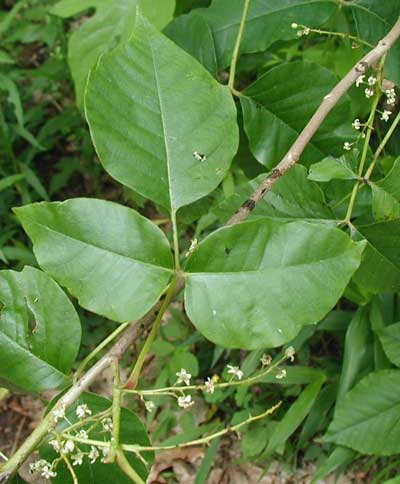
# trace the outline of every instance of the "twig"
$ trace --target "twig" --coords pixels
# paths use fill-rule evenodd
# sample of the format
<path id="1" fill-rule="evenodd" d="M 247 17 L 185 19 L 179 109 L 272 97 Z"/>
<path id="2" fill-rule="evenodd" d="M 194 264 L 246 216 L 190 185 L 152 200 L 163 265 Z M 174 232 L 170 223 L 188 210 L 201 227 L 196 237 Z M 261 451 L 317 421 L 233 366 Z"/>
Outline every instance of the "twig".
<path id="1" fill-rule="evenodd" d="M 230 70 L 228 85 L 231 90 L 234 90 L 234 85 L 236 72 L 236 68 L 240 50 L 240 46 L 244 32 L 248 11 L 250 3 L 250 0 L 244 0 L 243 10 L 240 25 L 233 52 Z"/>
<path id="2" fill-rule="evenodd" d="M 244 203 L 227 223 L 227 225 L 232 225 L 240 222 L 247 218 L 256 205 L 283 175 L 288 170 L 297 163 L 301 155 L 309 142 L 329 113 L 347 91 L 355 82 L 358 77 L 366 72 L 368 68 L 383 56 L 400 36 L 400 17 L 388 34 L 382 39 L 378 43 L 375 48 L 363 57 L 335 87 L 332 91 L 325 96 L 322 102 L 308 123 L 284 157 L 274 169 L 266 177 L 257 188 L 253 194 Z"/>

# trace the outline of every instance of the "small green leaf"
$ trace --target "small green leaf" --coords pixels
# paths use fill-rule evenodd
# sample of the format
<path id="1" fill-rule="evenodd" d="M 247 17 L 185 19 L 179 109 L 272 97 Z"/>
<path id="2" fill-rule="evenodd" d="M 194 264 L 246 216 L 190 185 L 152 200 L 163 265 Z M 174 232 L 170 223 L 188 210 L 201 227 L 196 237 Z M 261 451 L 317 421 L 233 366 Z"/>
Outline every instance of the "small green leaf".
<path id="1" fill-rule="evenodd" d="M 392 363 L 399 367 L 400 367 L 400 322 L 398 323 L 392 324 L 380 330 L 378 334 L 384 351 L 385 353 Z"/>
<path id="2" fill-rule="evenodd" d="M 199 63 L 159 32 L 143 18 L 139 17 L 131 40 L 103 57 L 90 75 L 86 97 L 86 113 L 94 143 L 104 168 L 117 180 L 175 213 L 178 209 L 208 194 L 222 181 L 236 152 L 238 143 L 238 132 L 235 106 L 228 88 L 219 84 Z"/>
<path id="3" fill-rule="evenodd" d="M 23 174 L 19 174 L 15 175 L 12 175 L 5 177 L 0 180 L 0 191 L 4 190 L 12 186 L 25 179 L 25 175 Z"/>
<path id="4" fill-rule="evenodd" d="M 400 405 L 400 395 L 398 390 L 400 386 L 400 370 L 384 370 L 372 373 L 360 381 L 351 391 L 347 393 L 336 409 L 335 415 L 324 440 L 355 449 L 364 454 L 389 455 L 400 453 L 400 423 L 399 419 Z"/>
<path id="5" fill-rule="evenodd" d="M 100 456 L 94 464 L 90 463 L 88 457 L 84 457 L 82 465 L 73 468 L 80 484 L 89 484 L 111 483 L 118 484 L 128 484 L 132 482 L 122 471 L 117 464 L 105 464 L 100 462 L 101 452 Z M 146 430 L 138 417 L 129 410 L 122 408 L 121 413 L 120 440 L 122 444 L 151 446 Z M 94 415 L 111 408 L 111 401 L 90 393 L 85 393 L 66 411 L 66 416 L 72 424 L 77 423 L 76 409 L 78 405 L 86 404 Z M 154 461 L 154 452 L 142 452 L 142 456 L 148 464 L 146 466 L 133 452 L 125 454 L 131 466 L 145 482 Z M 56 468 L 57 476 L 50 481 L 54 484 L 72 484 L 71 474 L 62 459 Z M 89 428 L 94 425 L 92 421 L 85 426 L 79 427 L 89 432 L 89 438 L 102 441 L 107 440 L 101 425 L 90 431 Z M 51 462 L 59 456 L 49 445 L 43 445 L 40 450 L 41 457 Z M 90 446 L 75 444 L 84 452 L 90 452 Z M 59 424 L 58 429 L 64 429 L 67 425 L 65 421 Z M 112 436 L 108 434 L 108 440 Z"/>
<path id="6" fill-rule="evenodd" d="M 344 158 L 337 159 L 332 157 L 328 157 L 318 163 L 311 165 L 309 172 L 308 179 L 318 182 L 327 182 L 333 179 L 338 179 L 347 180 L 356 179 L 356 176 L 353 172 L 349 166 L 347 166 Z"/>
<path id="7" fill-rule="evenodd" d="M 269 168 L 274 167 L 283 157 L 297 138 L 320 104 L 324 97 L 337 82 L 336 76 L 330 71 L 317 64 L 303 61 L 297 61 L 278 65 L 270 70 L 246 89 L 240 99 L 244 118 L 244 127 L 249 140 L 251 151 L 258 161 Z M 301 158 L 308 164 L 315 163 L 332 154 L 338 156 L 343 153 L 343 143 L 354 138 L 354 132 L 348 122 L 350 114 L 350 101 L 345 97 L 331 112 L 308 144 Z"/>
<path id="8" fill-rule="evenodd" d="M 313 477 L 311 484 L 315 484 L 328 475 L 332 473 L 338 469 L 348 465 L 356 459 L 358 454 L 353 450 L 345 447 L 337 446 L 333 451 L 326 460 L 319 464 Z"/>
<path id="9" fill-rule="evenodd" d="M 79 319 L 71 302 L 55 282 L 43 272 L 26 266 L 22 272 L 0 271 L 0 385 L 14 387 L 31 392 L 38 392 L 61 386 L 68 381 L 66 375 L 76 358 L 80 343 L 81 331 Z"/>
<path id="10" fill-rule="evenodd" d="M 369 319 L 369 308 L 364 307 L 360 307 L 351 321 L 348 327 L 345 338 L 343 362 L 337 398 L 338 403 L 344 396 L 361 377 L 366 367 L 368 368 L 373 359 L 372 342 L 372 337 Z"/>
<path id="11" fill-rule="evenodd" d="M 269 440 L 266 453 L 270 454 L 278 448 L 294 433 L 311 409 L 314 402 L 317 397 L 324 382 L 324 378 L 320 378 L 308 385 L 303 391 L 294 403 L 292 403 L 289 409 L 281 420 L 277 424 Z"/>
<path id="12" fill-rule="evenodd" d="M 78 198 L 62 202 L 44 202 L 14 209 L 25 230 L 33 241 L 34 253 L 41 267 L 77 297 L 81 306 L 118 322 L 124 322 L 140 318 L 154 305 L 166 287 L 171 276 L 172 256 L 167 239 L 161 230 L 133 210 L 111 202 L 93 199 Z"/>
<path id="13" fill-rule="evenodd" d="M 14 64 L 15 62 L 11 56 L 5 51 L 4 50 L 0 50 L 0 64 Z"/>
<path id="14" fill-rule="evenodd" d="M 195 251 L 187 263 L 186 272 L 185 304 L 188 315 L 199 331 L 210 340 L 223 347 L 253 349 L 279 346 L 293 339 L 304 325 L 319 322 L 334 305 L 342 294 L 351 276 L 359 264 L 364 245 L 353 242 L 340 230 L 304 222 L 280 223 L 266 219 L 258 219 L 218 230 L 204 240 Z"/>

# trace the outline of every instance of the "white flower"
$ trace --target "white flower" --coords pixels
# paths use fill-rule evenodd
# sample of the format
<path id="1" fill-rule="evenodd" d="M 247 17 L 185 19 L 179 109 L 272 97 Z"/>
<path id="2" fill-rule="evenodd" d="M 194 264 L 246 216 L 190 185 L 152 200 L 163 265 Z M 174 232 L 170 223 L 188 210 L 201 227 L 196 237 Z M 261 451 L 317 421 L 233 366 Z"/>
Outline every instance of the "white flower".
<path id="1" fill-rule="evenodd" d="M 310 34 L 310 28 L 306 27 L 303 31 L 303 35 L 307 36 L 308 35 Z"/>
<path id="2" fill-rule="evenodd" d="M 51 440 L 47 443 L 53 448 L 55 452 L 60 453 L 61 449 L 61 446 L 59 441 L 54 439 L 52 440 Z"/>
<path id="3" fill-rule="evenodd" d="M 149 400 L 150 401 L 145 401 L 145 406 L 146 410 L 150 413 L 154 410 L 155 406 L 154 402 Z"/>
<path id="4" fill-rule="evenodd" d="M 63 419 L 65 416 L 65 405 L 62 405 L 62 406 L 53 410 L 53 418 L 55 423 L 59 421 L 57 420 Z"/>
<path id="5" fill-rule="evenodd" d="M 356 83 L 356 87 L 358 87 L 364 82 L 365 76 L 366 75 L 360 75 L 356 80 L 355 85 Z"/>
<path id="6" fill-rule="evenodd" d="M 41 459 L 39 460 L 34 462 L 29 465 L 29 469 L 31 474 L 41 472 L 44 467 L 46 466 L 50 467 L 52 465 L 43 459 Z"/>
<path id="7" fill-rule="evenodd" d="M 374 86 L 377 81 L 377 80 L 374 76 L 370 76 L 368 79 L 368 85 L 370 86 Z"/>
<path id="8" fill-rule="evenodd" d="M 78 436 L 79 438 L 87 440 L 89 437 L 87 431 L 83 429 L 81 429 L 78 434 Z"/>
<path id="9" fill-rule="evenodd" d="M 78 453 L 71 456 L 71 458 L 73 466 L 77 466 L 82 465 L 83 461 L 84 454 L 79 450 L 79 452 Z"/>
<path id="10" fill-rule="evenodd" d="M 279 373 L 276 375 L 276 379 L 282 379 L 286 377 L 287 373 L 285 369 L 281 369 Z"/>
<path id="11" fill-rule="evenodd" d="M 238 380 L 241 380 L 243 377 L 243 371 L 239 369 L 240 368 L 235 366 L 229 365 L 227 365 L 228 370 L 228 374 L 232 374 L 233 376 L 238 378 Z"/>
<path id="12" fill-rule="evenodd" d="M 178 378 L 176 384 L 185 383 L 185 385 L 190 385 L 191 374 L 186 371 L 186 370 L 182 368 L 179 372 L 175 373 Z"/>
<path id="13" fill-rule="evenodd" d="M 89 409 L 87 404 L 80 404 L 76 409 L 76 416 L 80 419 L 82 419 L 86 417 L 86 416 L 90 416 L 92 413 L 93 412 Z"/>
<path id="14" fill-rule="evenodd" d="M 396 96 L 395 91 L 394 89 L 389 89 L 385 91 L 385 93 L 387 97 L 387 104 L 391 105 L 395 104 L 396 100 Z"/>
<path id="15" fill-rule="evenodd" d="M 264 353 L 261 358 L 260 361 L 263 367 L 270 365 L 272 361 L 272 356 L 268 354 Z"/>
<path id="16" fill-rule="evenodd" d="M 99 452 L 97 448 L 93 446 L 91 446 L 90 453 L 89 451 L 88 457 L 90 461 L 91 464 L 94 464 L 98 458 L 99 456 Z"/>
<path id="17" fill-rule="evenodd" d="M 206 393 L 208 393 L 213 394 L 215 389 L 214 384 L 214 380 L 209 377 L 208 377 L 204 384 L 205 384 L 206 389 Z"/>
<path id="18" fill-rule="evenodd" d="M 345 142 L 344 145 L 344 149 L 348 151 L 351 150 L 351 145 L 352 147 L 351 143 L 347 142 Z"/>
<path id="19" fill-rule="evenodd" d="M 102 453 L 103 457 L 101 458 L 101 462 L 103 463 L 107 463 L 109 454 L 110 454 L 110 448 L 108 447 L 102 447 Z"/>
<path id="20" fill-rule="evenodd" d="M 360 130 L 361 126 L 360 120 L 357 117 L 352 124 L 352 125 L 356 130 Z"/>
<path id="21" fill-rule="evenodd" d="M 49 479 L 55 477 L 56 477 L 57 473 L 51 470 L 51 468 L 49 465 L 45 465 L 42 469 L 41 472 L 41 476 L 45 478 L 45 479 Z"/>
<path id="22" fill-rule="evenodd" d="M 178 397 L 178 405 L 183 408 L 188 408 L 194 404 L 194 402 L 192 399 L 191 395 L 188 395 L 184 396 Z"/>
<path id="23" fill-rule="evenodd" d="M 64 443 L 63 452 L 66 454 L 73 452 L 75 445 L 73 441 L 71 440 L 67 440 L 65 444 Z"/>
<path id="24" fill-rule="evenodd" d="M 285 351 L 285 357 L 289 359 L 292 363 L 294 360 L 295 350 L 293 346 L 289 346 Z"/>
<path id="25" fill-rule="evenodd" d="M 111 418 L 106 418 L 101 421 L 104 430 L 110 432 L 112 432 L 113 428 L 113 423 Z"/>
<path id="26" fill-rule="evenodd" d="M 384 110 L 380 118 L 382 120 L 386 122 L 389 120 L 389 116 L 393 113 L 392 112 L 387 110 Z"/>
<path id="27" fill-rule="evenodd" d="M 366 98 L 369 98 L 373 96 L 374 94 L 374 90 L 371 88 L 367 88 L 364 90 Z"/>
<path id="28" fill-rule="evenodd" d="M 296 29 L 298 28 L 298 24 L 296 23 L 292 23 L 291 26 L 291 28 Z"/>

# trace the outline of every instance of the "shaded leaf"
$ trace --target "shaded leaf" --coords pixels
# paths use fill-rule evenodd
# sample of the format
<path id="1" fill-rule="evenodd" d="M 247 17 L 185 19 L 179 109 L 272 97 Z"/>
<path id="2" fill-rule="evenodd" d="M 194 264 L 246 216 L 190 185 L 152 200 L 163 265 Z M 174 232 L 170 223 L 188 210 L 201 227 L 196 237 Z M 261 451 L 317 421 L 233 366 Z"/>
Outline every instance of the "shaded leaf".
<path id="1" fill-rule="evenodd" d="M 94 464 L 90 463 L 86 455 L 82 465 L 74 467 L 79 483 L 90 484 L 108 483 L 119 484 L 128 484 L 132 482 L 122 471 L 116 463 L 112 464 L 105 464 L 101 463 L 99 458 Z M 146 430 L 140 420 L 134 413 L 122 407 L 121 414 L 120 440 L 122 444 L 149 446 L 150 444 Z M 66 411 L 66 416 L 72 424 L 76 423 L 78 419 L 75 412 L 78 405 L 87 404 L 93 415 L 104 411 L 111 408 L 111 401 L 90 393 L 85 393 Z M 148 464 L 147 468 L 142 461 L 132 453 L 125 454 L 130 464 L 133 468 L 144 481 L 147 479 L 150 469 L 154 461 L 154 453 L 150 452 L 143 452 L 142 455 Z M 72 484 L 71 474 L 62 460 L 57 467 L 57 476 L 51 479 L 52 483 L 57 484 Z M 89 428 L 93 426 L 93 422 L 89 422 L 86 426 L 79 427 L 88 431 L 91 438 L 102 441 L 105 440 L 105 435 L 100 426 L 89 432 Z M 40 450 L 41 457 L 49 461 L 55 460 L 58 456 L 49 445 L 43 445 Z M 79 445 L 82 452 L 89 452 L 91 446 Z M 63 429 L 67 426 L 65 421 L 58 425 L 58 429 Z"/>
<path id="2" fill-rule="evenodd" d="M 400 367 L 400 323 L 395 323 L 397 324 L 392 324 L 380 330 L 378 334 L 384 351 L 385 353 L 392 363 L 399 367 Z"/>
<path id="3" fill-rule="evenodd" d="M 400 217 L 400 158 L 397 158 L 394 163 L 392 168 L 385 178 L 376 183 L 371 183 L 372 193 L 372 206 L 374 217 L 376 221 L 382 221 L 390 219 L 395 219 Z"/>
<path id="4" fill-rule="evenodd" d="M 345 164 L 345 159 L 343 158 L 337 159 L 332 157 L 328 157 L 318 163 L 311 165 L 309 172 L 308 179 L 318 182 L 327 182 L 333 179 L 338 179 L 347 180 L 356 179 L 356 176 L 353 172 L 350 167 Z"/>
<path id="5" fill-rule="evenodd" d="M 365 454 L 388 455 L 400 452 L 400 421 L 398 417 L 400 410 L 400 395 L 398 390 L 400 385 L 400 370 L 382 370 L 370 374 L 364 378 L 348 393 L 338 405 L 332 422 L 325 437 L 326 441 L 346 446 Z"/>
<path id="6" fill-rule="evenodd" d="M 376 294 L 380 292 L 396 292 L 400 290 L 400 253 L 399 249 L 400 241 L 400 218 L 395 220 L 366 225 L 357 227 L 358 232 L 367 240 L 368 244 L 365 251 L 362 262 L 354 277 L 354 281 L 371 292 Z"/>
<path id="7" fill-rule="evenodd" d="M 22 272 L 0 271 L 0 385 L 14 387 L 32 392 L 38 392 L 61 386 L 68 381 L 66 375 L 76 358 L 80 343 L 81 329 L 78 316 L 71 302 L 55 282 L 46 274 L 36 269 L 26 266 Z"/>
<path id="8" fill-rule="evenodd" d="M 249 139 L 251 151 L 257 160 L 264 165 L 270 168 L 274 167 L 284 156 L 321 103 L 323 98 L 333 87 L 337 82 L 336 76 L 330 71 L 314 63 L 299 61 L 279 65 L 273 68 L 263 75 L 244 91 L 244 95 L 240 98 L 243 111 L 245 131 Z M 317 162 L 329 155 L 340 155 L 343 151 L 343 143 L 354 138 L 354 133 L 348 120 L 350 116 L 350 104 L 346 96 L 332 111 L 307 146 L 301 158 L 307 165 Z"/>

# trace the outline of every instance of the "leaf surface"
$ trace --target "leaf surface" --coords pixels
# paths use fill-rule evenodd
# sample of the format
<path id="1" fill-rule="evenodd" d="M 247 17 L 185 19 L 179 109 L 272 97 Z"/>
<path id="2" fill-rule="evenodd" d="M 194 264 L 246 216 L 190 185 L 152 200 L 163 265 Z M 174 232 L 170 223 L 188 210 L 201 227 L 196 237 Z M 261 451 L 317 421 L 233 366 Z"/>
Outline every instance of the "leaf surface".
<path id="1" fill-rule="evenodd" d="M 219 84 L 198 62 L 151 26 L 145 19 L 141 18 L 137 23 L 134 34 L 130 41 L 102 58 L 90 77 L 87 90 L 86 103 L 87 116 L 94 143 L 104 168 L 117 180 L 174 213 L 179 208 L 207 195 L 223 180 L 238 146 L 238 132 L 235 106 L 228 88 Z"/>
<path id="2" fill-rule="evenodd" d="M 351 276 L 359 264 L 364 245 L 352 242 L 342 231 L 304 222 L 280 223 L 266 219 L 258 219 L 220 229 L 208 237 L 200 244 L 187 263 L 186 274 L 185 304 L 188 315 L 199 331 L 213 342 L 224 347 L 253 349 L 279 346 L 293 339 L 304 325 L 316 323 L 333 307 L 343 292 Z"/>
<path id="3" fill-rule="evenodd" d="M 14 209 L 25 230 L 33 242 L 34 252 L 41 267 L 65 287 L 78 299 L 81 306 L 89 310 L 119 322 L 124 322 L 140 318 L 154 305 L 166 287 L 170 278 L 172 263 L 172 256 L 167 239 L 161 230 L 133 210 L 114 203 L 95 199 L 76 198 L 65 202 L 39 203 Z"/>
<path id="4" fill-rule="evenodd" d="M 257 161 L 270 168 L 274 167 L 284 156 L 321 103 L 324 96 L 328 94 L 337 82 L 337 78 L 331 71 L 314 63 L 299 61 L 278 65 L 263 75 L 245 90 L 241 100 L 245 131 L 249 139 L 250 148 Z M 343 153 L 343 143 L 354 138 L 354 133 L 348 121 L 350 114 L 350 104 L 346 96 L 330 113 L 304 151 L 301 160 L 308 165 L 319 161 L 329 155 L 339 155 Z"/>
<path id="5" fill-rule="evenodd" d="M 400 406 L 400 395 L 398 390 L 400 386 L 400 370 L 382 370 L 370 374 L 361 380 L 343 399 L 337 407 L 335 415 L 326 435 L 325 440 L 354 449 L 364 454 L 389 455 L 400 452 L 400 422 L 399 418 Z"/>
<path id="6" fill-rule="evenodd" d="M 61 386 L 68 381 L 66 375 L 75 360 L 80 346 L 81 330 L 79 318 L 71 302 L 58 285 L 46 274 L 36 269 L 26 266 L 22 272 L 0 271 L 0 381 L 1 385 L 33 392 L 38 392 Z"/>

